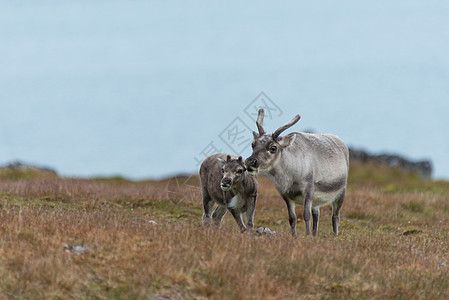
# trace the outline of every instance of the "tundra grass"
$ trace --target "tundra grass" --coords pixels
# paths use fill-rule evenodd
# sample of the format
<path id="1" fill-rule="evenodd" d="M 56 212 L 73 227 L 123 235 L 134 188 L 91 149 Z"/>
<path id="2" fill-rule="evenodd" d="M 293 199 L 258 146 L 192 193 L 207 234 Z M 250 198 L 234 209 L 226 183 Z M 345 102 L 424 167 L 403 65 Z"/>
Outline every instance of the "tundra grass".
<path id="1" fill-rule="evenodd" d="M 332 235 L 330 207 L 322 207 L 318 238 L 305 236 L 304 224 L 301 220 L 302 209 L 298 207 L 298 237 L 291 237 L 285 204 L 270 181 L 262 176 L 259 181 L 259 193 L 254 226 L 265 226 L 277 232 L 277 236 L 260 236 L 240 233 L 232 217 L 227 213 L 220 229 L 206 229 L 201 226 L 202 205 L 198 177 L 181 177 L 155 181 L 132 182 L 122 179 L 78 179 L 31 176 L 0 176 L 0 298 L 11 299 L 336 299 L 449 299 L 449 183 L 424 181 L 411 174 L 372 165 L 353 164 L 351 168 L 350 182 L 342 213 L 339 236 Z M 83 252 L 69 251 L 63 245 L 85 245 Z"/>

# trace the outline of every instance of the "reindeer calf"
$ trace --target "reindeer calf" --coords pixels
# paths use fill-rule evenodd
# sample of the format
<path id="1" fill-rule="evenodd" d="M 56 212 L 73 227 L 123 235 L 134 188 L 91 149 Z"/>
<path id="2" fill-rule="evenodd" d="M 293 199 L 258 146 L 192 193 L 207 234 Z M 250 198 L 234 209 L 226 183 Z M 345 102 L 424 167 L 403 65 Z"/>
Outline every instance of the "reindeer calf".
<path id="1" fill-rule="evenodd" d="M 246 230 L 253 231 L 254 227 L 253 223 L 257 194 L 257 177 L 248 175 L 246 171 L 242 157 L 238 157 L 219 153 L 210 156 L 203 161 L 199 172 L 202 191 L 203 205 L 204 212 L 202 218 L 203 226 L 208 226 L 211 222 L 211 212 L 215 203 L 219 204 L 214 210 L 212 214 L 212 219 L 215 225 L 220 226 L 222 219 L 228 210 L 230 211 L 242 232 Z M 242 213 L 246 213 L 246 221 L 247 227 L 243 224 Z"/>

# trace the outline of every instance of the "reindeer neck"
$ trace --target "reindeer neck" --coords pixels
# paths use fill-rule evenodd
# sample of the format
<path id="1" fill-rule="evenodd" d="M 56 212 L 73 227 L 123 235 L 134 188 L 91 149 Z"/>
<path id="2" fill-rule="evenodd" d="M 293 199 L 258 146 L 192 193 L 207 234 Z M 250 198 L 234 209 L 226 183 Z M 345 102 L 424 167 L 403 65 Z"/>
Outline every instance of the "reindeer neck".
<path id="1" fill-rule="evenodd" d="M 234 192 L 237 194 L 243 194 L 245 195 L 252 194 L 255 192 L 257 192 L 257 186 L 254 186 L 254 182 L 251 177 L 247 176 L 249 175 L 244 174 L 242 179 L 241 182 L 240 182 L 233 187 Z"/>
<path id="2" fill-rule="evenodd" d="M 239 194 L 243 193 L 245 189 L 245 185 L 244 182 L 246 179 L 247 178 L 243 178 L 243 180 L 237 183 L 232 186 L 232 190 L 233 190 L 235 194 Z"/>

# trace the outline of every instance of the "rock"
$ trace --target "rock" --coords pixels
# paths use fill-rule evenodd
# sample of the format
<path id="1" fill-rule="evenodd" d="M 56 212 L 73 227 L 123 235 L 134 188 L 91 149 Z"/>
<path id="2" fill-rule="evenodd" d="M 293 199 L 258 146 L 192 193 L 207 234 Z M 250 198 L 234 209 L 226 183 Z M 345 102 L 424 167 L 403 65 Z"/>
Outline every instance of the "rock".
<path id="1" fill-rule="evenodd" d="M 255 234 L 260 236 L 261 235 L 268 235 L 273 236 L 277 234 L 275 231 L 272 231 L 268 228 L 264 227 L 260 227 L 256 230 Z"/>
<path id="2" fill-rule="evenodd" d="M 78 255 L 81 254 L 85 253 L 87 249 L 85 245 L 83 244 L 81 245 L 64 245 L 64 250 L 70 252 L 78 254 Z"/>
<path id="3" fill-rule="evenodd" d="M 370 162 L 385 165 L 391 167 L 395 167 L 404 169 L 405 171 L 412 172 L 417 174 L 421 177 L 425 179 L 431 179 L 432 171 L 432 164 L 430 160 L 415 161 L 415 162 L 398 155 L 388 154 L 379 154 L 377 155 L 369 153 L 366 151 L 350 147 L 349 152 L 350 160 L 355 160 L 363 162 Z"/>
<path id="4" fill-rule="evenodd" d="M 32 171 L 50 174 L 57 175 L 57 173 L 55 170 L 48 167 L 41 167 L 29 164 L 24 163 L 19 161 L 13 161 L 1 167 L 0 168 L 3 169 L 14 171 L 20 171 L 24 172 L 28 171 Z"/>
<path id="5" fill-rule="evenodd" d="M 172 300 L 172 298 L 168 296 L 164 295 L 159 295 L 161 296 L 158 296 L 154 298 L 150 298 L 150 299 L 159 300 Z"/>
<path id="6" fill-rule="evenodd" d="M 437 266 L 439 270 L 440 269 L 442 268 L 449 269 L 449 265 L 443 262 L 439 262 Z"/>

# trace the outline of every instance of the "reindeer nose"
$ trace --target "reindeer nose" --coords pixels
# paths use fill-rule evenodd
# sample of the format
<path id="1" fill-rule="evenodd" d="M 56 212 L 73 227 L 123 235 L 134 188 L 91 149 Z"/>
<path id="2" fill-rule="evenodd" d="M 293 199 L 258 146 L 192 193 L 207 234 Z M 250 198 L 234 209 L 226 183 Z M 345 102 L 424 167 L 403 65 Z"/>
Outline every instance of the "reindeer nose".
<path id="1" fill-rule="evenodd" d="M 251 158 L 251 157 L 247 159 L 246 158 L 245 165 L 247 166 L 257 168 L 258 166 L 258 162 L 256 158 Z"/>
<path id="2" fill-rule="evenodd" d="M 231 183 L 231 179 L 227 177 L 226 177 L 222 179 L 222 184 L 230 185 Z"/>

